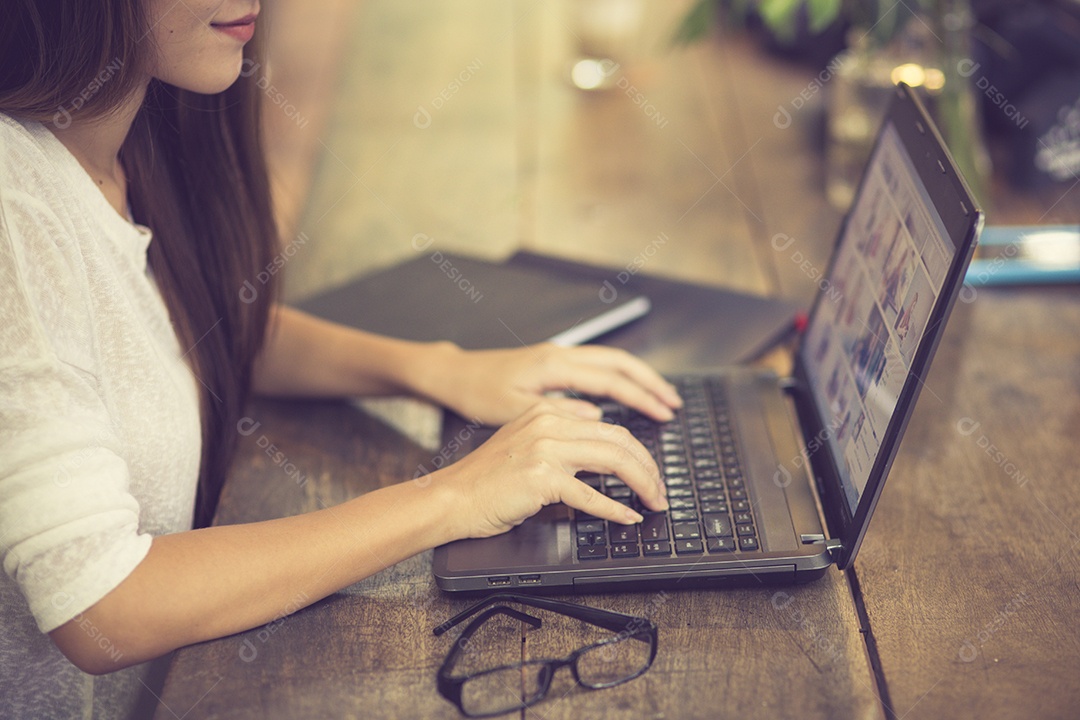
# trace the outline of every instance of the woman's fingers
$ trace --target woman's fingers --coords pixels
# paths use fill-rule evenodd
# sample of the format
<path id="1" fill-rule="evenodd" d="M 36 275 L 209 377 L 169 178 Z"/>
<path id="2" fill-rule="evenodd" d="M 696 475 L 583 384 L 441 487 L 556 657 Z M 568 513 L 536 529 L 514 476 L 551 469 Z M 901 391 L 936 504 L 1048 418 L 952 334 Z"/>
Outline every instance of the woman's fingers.
<path id="1" fill-rule="evenodd" d="M 672 409 L 681 407 L 682 401 L 674 387 L 646 363 L 622 350 L 597 346 L 584 346 L 578 348 L 549 350 L 545 382 L 551 387 L 557 386 L 596 396 L 609 397 L 658 421 L 664 422 L 673 419 Z"/>
<path id="2" fill-rule="evenodd" d="M 514 421 L 500 429 L 491 439 L 457 463 L 439 471 L 449 484 L 457 488 L 461 504 L 450 514 L 460 519 L 465 529 L 463 537 L 481 537 L 507 531 L 549 503 L 563 502 L 582 511 L 618 523 L 641 522 L 641 515 L 617 501 L 598 492 L 576 478 L 575 474 L 583 471 L 617 476 L 639 497 L 645 508 L 658 511 L 667 510 L 666 492 L 655 461 L 645 447 L 623 427 L 600 422 L 596 418 L 582 419 L 582 411 L 591 407 L 587 403 L 557 402 L 542 400 Z"/>
<path id="3" fill-rule="evenodd" d="M 582 361 L 617 370 L 638 385 L 654 395 L 670 408 L 682 407 L 682 400 L 674 386 L 666 380 L 654 369 L 640 358 L 619 349 L 600 346 L 585 346 L 580 348 Z"/>
<path id="4" fill-rule="evenodd" d="M 634 524 L 642 521 L 643 517 L 633 509 L 606 496 L 574 477 L 566 477 L 560 492 L 560 501 L 573 508 L 600 518 L 622 524 Z"/>
<path id="5" fill-rule="evenodd" d="M 565 411 L 575 417 L 580 419 L 598 421 L 602 418 L 602 412 L 600 408 L 594 404 L 587 401 L 575 398 L 565 397 L 547 397 L 546 402 Z"/>
<path id="6" fill-rule="evenodd" d="M 646 448 L 624 427 L 599 422 L 568 418 L 563 409 L 545 402 L 541 408 L 531 412 L 525 429 L 537 439 L 535 449 L 542 458 L 555 458 L 566 475 L 570 476 L 582 471 L 616 475 L 639 496 L 647 507 L 656 510 L 667 509 L 666 494 L 656 462 Z M 551 409 L 563 413 L 557 417 Z"/>
<path id="7" fill-rule="evenodd" d="M 657 396 L 626 376 L 605 368 L 585 364 L 567 367 L 563 382 L 573 390 L 598 397 L 608 397 L 626 406 L 639 411 L 657 421 L 664 422 L 671 420 L 674 416 L 671 406 L 660 400 Z"/>

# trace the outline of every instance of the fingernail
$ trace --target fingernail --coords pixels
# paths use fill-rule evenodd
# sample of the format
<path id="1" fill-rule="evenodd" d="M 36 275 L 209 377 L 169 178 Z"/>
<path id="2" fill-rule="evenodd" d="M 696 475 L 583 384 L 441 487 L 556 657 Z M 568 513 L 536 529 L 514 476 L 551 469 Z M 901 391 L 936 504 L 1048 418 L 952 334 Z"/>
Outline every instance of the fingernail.
<path id="1" fill-rule="evenodd" d="M 575 405 L 575 412 L 584 419 L 595 420 L 602 418 L 602 411 L 598 406 L 583 402 L 581 405 Z"/>
<path id="2" fill-rule="evenodd" d="M 670 392 L 669 395 L 670 399 L 678 406 L 682 407 L 682 401 L 681 397 L 678 392 L 677 388 L 674 385 L 670 384 L 668 386 Z"/>
<path id="3" fill-rule="evenodd" d="M 629 508 L 627 508 L 625 512 L 625 516 L 629 522 L 634 523 L 639 523 L 643 522 L 643 516 L 637 512 Z"/>

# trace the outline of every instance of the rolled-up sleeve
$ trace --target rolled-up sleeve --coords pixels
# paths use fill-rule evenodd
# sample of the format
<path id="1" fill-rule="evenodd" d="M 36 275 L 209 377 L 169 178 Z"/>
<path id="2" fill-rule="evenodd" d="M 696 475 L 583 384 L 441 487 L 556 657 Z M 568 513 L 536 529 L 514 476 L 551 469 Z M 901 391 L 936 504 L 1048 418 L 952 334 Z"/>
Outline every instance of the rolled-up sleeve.
<path id="1" fill-rule="evenodd" d="M 139 505 L 129 490 L 129 473 L 107 408 L 99 395 L 93 367 L 84 361 L 94 341 L 93 328 L 79 314 L 79 274 L 72 247 L 63 241 L 65 229 L 43 209 L 7 195 L 0 204 L 0 552 L 5 572 L 17 583 L 43 633 L 55 629 L 96 603 L 125 579 L 150 550 L 151 536 L 139 532 Z"/>

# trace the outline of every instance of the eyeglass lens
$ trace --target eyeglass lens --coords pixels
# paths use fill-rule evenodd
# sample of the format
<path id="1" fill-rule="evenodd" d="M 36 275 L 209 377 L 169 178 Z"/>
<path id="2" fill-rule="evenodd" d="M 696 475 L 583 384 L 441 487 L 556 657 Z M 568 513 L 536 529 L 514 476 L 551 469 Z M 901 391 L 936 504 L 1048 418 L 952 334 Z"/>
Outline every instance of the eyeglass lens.
<path id="1" fill-rule="evenodd" d="M 499 668 L 471 676 L 462 686 L 461 703 L 463 712 L 472 716 L 497 715 L 534 704 L 544 696 L 550 684 L 552 671 L 547 662 L 538 660 Z M 637 677 L 648 668 L 651 654 L 650 638 L 637 635 L 591 646 L 581 651 L 576 660 L 577 675 L 581 684 L 594 689 L 609 687 Z"/>

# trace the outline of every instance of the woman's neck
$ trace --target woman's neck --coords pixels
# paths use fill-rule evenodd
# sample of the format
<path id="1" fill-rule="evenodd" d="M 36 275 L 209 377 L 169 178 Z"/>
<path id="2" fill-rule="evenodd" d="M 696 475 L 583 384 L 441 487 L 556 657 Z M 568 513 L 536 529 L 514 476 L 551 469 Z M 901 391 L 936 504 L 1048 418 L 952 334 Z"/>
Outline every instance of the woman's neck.
<path id="1" fill-rule="evenodd" d="M 74 119 L 68 127 L 63 129 L 47 125 L 56 138 L 67 148 L 86 171 L 109 202 L 123 218 L 128 218 L 126 177 L 119 156 L 120 150 L 129 132 L 145 96 L 146 86 L 142 87 L 121 105 L 103 117 L 91 120 Z"/>

